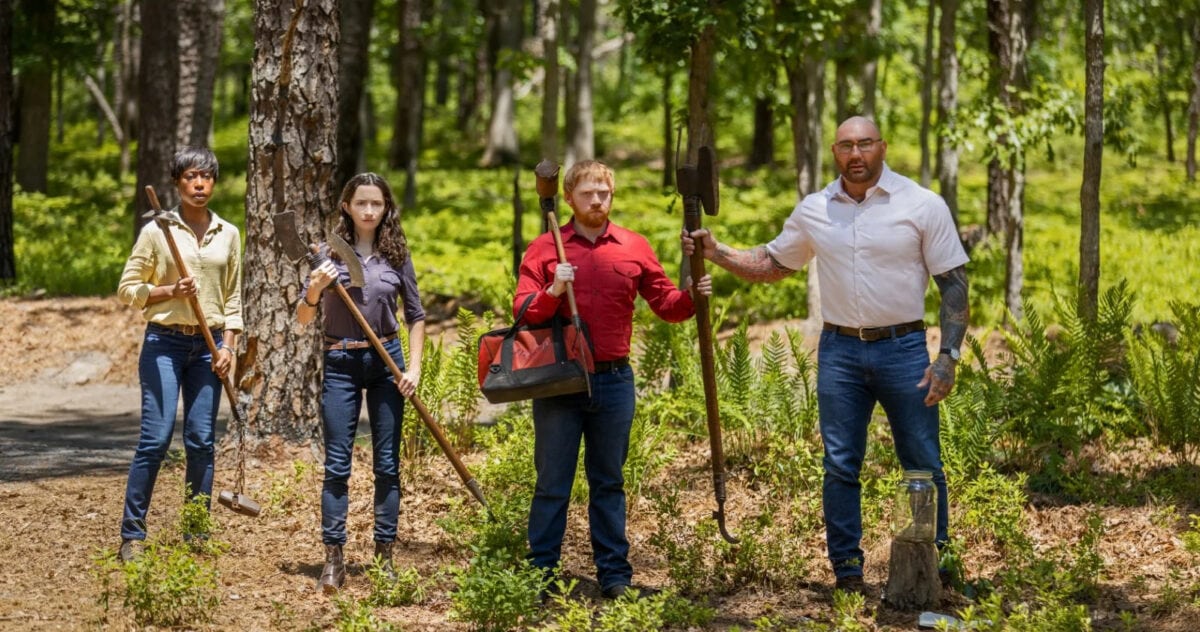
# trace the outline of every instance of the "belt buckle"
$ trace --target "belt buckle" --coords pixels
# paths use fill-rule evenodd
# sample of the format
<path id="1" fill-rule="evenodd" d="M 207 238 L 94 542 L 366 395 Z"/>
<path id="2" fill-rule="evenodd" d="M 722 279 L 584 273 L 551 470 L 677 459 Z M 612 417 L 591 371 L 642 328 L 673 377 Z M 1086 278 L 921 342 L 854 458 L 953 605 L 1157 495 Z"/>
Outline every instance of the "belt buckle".
<path id="1" fill-rule="evenodd" d="M 866 335 L 867 328 L 860 327 L 858 330 L 858 337 L 860 341 L 865 342 L 871 342 L 872 340 L 867 338 Z"/>

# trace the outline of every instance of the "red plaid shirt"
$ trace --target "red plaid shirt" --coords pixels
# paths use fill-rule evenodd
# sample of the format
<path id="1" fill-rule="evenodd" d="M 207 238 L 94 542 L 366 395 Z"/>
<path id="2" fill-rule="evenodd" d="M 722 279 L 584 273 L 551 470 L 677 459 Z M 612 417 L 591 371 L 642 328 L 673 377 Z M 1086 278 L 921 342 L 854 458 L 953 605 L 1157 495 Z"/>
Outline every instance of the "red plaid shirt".
<path id="1" fill-rule="evenodd" d="M 596 361 L 613 360 L 629 356 L 635 298 L 640 294 L 647 302 L 654 313 L 667 322 L 681 322 L 694 314 L 694 305 L 689 294 L 679 289 L 667 276 L 646 239 L 640 235 L 610 222 L 595 243 L 576 233 L 573 222 L 568 222 L 561 230 L 567 260 L 576 268 L 573 286 L 579 315 L 588 327 Z M 570 312 L 565 293 L 557 298 L 545 291 L 551 287 L 558 259 L 552 233 L 543 233 L 529 245 L 522 262 L 514 302 L 514 316 L 529 295 L 536 295 L 524 317 L 525 322 L 536 324 L 550 319 L 556 312 L 569 319 Z"/>

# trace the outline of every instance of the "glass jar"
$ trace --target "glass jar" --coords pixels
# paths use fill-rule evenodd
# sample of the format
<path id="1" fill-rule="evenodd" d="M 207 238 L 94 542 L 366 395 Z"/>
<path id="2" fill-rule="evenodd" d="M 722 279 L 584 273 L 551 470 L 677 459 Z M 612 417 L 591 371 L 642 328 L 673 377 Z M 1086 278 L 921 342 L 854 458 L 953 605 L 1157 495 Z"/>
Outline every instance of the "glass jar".
<path id="1" fill-rule="evenodd" d="M 917 470 L 906 470 L 897 488 L 895 501 L 892 514 L 893 531 L 894 539 L 920 543 L 933 543 L 935 539 L 937 510 L 937 489 L 932 478 L 932 472 Z"/>

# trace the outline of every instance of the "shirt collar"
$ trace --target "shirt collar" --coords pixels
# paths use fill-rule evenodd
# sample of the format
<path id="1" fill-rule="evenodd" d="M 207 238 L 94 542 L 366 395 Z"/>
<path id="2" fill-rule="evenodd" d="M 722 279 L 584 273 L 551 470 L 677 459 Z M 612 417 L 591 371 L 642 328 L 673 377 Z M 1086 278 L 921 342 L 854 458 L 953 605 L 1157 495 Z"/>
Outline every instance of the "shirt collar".
<path id="1" fill-rule="evenodd" d="M 898 177 L 885 162 L 882 166 L 880 178 L 876 184 L 867 190 L 864 201 L 874 195 L 877 190 L 889 195 L 895 194 L 899 184 Z M 842 183 L 842 177 L 840 176 L 826 187 L 825 192 L 827 200 L 831 200 L 839 197 L 843 197 L 847 199 L 852 199 L 845 190 Z"/>
<path id="2" fill-rule="evenodd" d="M 604 231 L 597 237 L 596 244 L 603 241 L 610 240 L 618 244 L 624 243 L 625 229 L 618 226 L 609 219 Z M 569 240 L 577 234 L 574 223 L 573 218 L 560 228 L 564 242 Z M 580 238 L 586 240 L 581 234 Z"/>

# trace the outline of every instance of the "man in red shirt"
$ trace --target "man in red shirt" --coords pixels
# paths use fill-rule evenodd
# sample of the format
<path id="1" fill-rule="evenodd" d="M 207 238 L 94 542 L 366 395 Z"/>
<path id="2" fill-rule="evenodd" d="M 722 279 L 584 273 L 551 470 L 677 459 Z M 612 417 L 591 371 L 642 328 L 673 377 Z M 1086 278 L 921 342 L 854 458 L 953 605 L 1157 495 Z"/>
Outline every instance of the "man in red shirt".
<path id="1" fill-rule="evenodd" d="M 556 313 L 569 317 L 569 307 L 564 295 L 568 282 L 572 282 L 578 311 L 589 331 L 594 348 L 595 373 L 590 376 L 592 391 L 533 400 L 537 481 L 529 518 L 530 562 L 550 574 L 558 568 L 581 439 L 586 443 L 585 470 L 589 485 L 588 517 L 597 579 L 604 597 L 617 598 L 631 588 L 632 568 L 629 563 L 623 471 L 635 406 L 634 378 L 628 360 L 635 299 L 640 293 L 655 314 L 669 322 L 680 322 L 695 314 L 690 292 L 679 289 L 666 275 L 645 237 L 609 222 L 614 190 L 613 170 L 595 160 L 573 164 L 563 179 L 564 198 L 573 211 L 573 219 L 560 229 L 568 264 L 559 264 L 552 234 L 542 234 L 529 245 L 522 262 L 514 302 L 514 314 L 530 295 L 535 295 L 525 314 L 525 321 L 534 324 L 550 320 Z M 695 286 L 706 295 L 711 295 L 711 278 L 706 275 Z"/>

